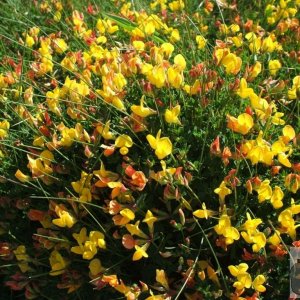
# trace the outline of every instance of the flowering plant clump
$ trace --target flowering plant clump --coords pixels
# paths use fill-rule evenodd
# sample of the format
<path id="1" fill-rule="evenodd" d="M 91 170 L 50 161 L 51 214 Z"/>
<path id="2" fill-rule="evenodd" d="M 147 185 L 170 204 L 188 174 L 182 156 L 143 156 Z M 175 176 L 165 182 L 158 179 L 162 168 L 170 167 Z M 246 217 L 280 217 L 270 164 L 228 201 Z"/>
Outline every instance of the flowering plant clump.
<path id="1" fill-rule="evenodd" d="M 214 0 L 196 1 L 170 0 L 137 1 L 113 0 L 84 2 L 76 1 L 42 0 L 24 1 L 16 0 L 1 11 L 0 44 L 0 191 L 0 276 L 4 283 L 2 295 L 31 299 L 168 299 L 286 299 L 289 295 L 289 246 L 299 247 L 300 193 L 300 0 L 248 1 Z"/>

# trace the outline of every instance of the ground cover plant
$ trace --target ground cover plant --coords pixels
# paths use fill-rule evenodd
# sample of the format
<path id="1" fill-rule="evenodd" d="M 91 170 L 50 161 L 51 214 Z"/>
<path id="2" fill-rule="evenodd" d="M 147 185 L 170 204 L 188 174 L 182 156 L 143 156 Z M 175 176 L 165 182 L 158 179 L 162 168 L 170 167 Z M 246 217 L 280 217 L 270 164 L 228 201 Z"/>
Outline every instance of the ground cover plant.
<path id="1" fill-rule="evenodd" d="M 0 272 L 2 299 L 194 299 L 291 299 L 289 277 L 290 246 L 300 247 L 298 234 L 300 207 L 300 103 L 300 47 L 299 0 L 214 1 L 164 0 L 142 1 L 65 1 L 51 0 L 17 1 L 5 0 L 0 13 Z"/>

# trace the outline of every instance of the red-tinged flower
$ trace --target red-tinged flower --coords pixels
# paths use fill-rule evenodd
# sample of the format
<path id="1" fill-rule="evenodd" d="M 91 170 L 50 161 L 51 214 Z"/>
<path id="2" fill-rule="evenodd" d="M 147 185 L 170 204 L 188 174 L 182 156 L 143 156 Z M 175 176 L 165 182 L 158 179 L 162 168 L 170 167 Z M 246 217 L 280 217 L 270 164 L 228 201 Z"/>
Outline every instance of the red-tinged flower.
<path id="1" fill-rule="evenodd" d="M 220 143 L 220 138 L 221 137 L 217 136 L 210 146 L 210 152 L 212 155 L 216 155 L 217 156 L 221 154 Z"/>
<path id="2" fill-rule="evenodd" d="M 179 167 L 177 168 L 176 169 L 176 170 L 174 174 L 174 178 L 175 180 L 180 182 L 180 184 L 184 184 L 184 179 L 182 175 L 182 173 L 183 167 Z"/>
<path id="3" fill-rule="evenodd" d="M 245 110 L 245 113 L 250 114 L 248 115 L 253 116 L 253 112 L 250 106 L 247 106 Z"/>
<path id="4" fill-rule="evenodd" d="M 165 106 L 164 105 L 164 103 L 158 98 L 156 99 L 155 100 L 156 104 L 161 107 Z"/>
<path id="5" fill-rule="evenodd" d="M 253 184 L 253 188 L 256 189 L 258 189 L 262 182 L 260 178 L 257 176 L 256 176 L 251 179 L 251 180 Z"/>
<path id="6" fill-rule="evenodd" d="M 201 99 L 200 103 L 203 108 L 207 107 L 209 103 L 209 99 L 206 97 L 201 97 Z"/>
<path id="7" fill-rule="evenodd" d="M 223 150 L 221 157 L 224 165 L 227 166 L 229 163 L 229 158 L 233 157 L 232 156 L 231 149 L 230 151 L 229 147 L 226 146 Z"/>
<path id="8" fill-rule="evenodd" d="M 271 175 L 274 176 L 278 175 L 282 167 L 280 166 L 272 166 L 271 171 Z"/>
<path id="9" fill-rule="evenodd" d="M 93 15 L 97 14 L 98 10 L 98 7 L 96 6 L 91 5 L 93 4 L 89 4 L 87 8 L 87 13 L 91 15 Z"/>
<path id="10" fill-rule="evenodd" d="M 112 155 L 115 151 L 115 147 L 113 145 L 112 147 L 108 147 L 104 149 L 103 154 L 105 157 L 108 157 Z"/>
<path id="11" fill-rule="evenodd" d="M 147 94 L 151 94 L 153 90 L 152 84 L 149 82 L 143 82 L 143 91 Z"/>
<path id="12" fill-rule="evenodd" d="M 223 236 L 219 236 L 221 237 L 217 238 L 215 243 L 217 247 L 222 247 L 220 248 L 224 249 L 224 251 L 228 251 L 227 250 L 226 238 Z"/>
<path id="13" fill-rule="evenodd" d="M 125 174 L 131 179 L 125 178 L 124 177 L 124 181 L 128 184 L 130 185 L 131 189 L 141 191 L 143 190 L 148 180 L 145 175 L 142 171 L 136 171 L 131 165 L 123 164 L 123 168 L 125 168 Z"/>
<path id="14" fill-rule="evenodd" d="M 133 249 L 136 245 L 136 243 L 133 237 L 129 234 L 124 234 L 126 235 L 123 235 L 122 239 L 122 243 L 125 248 L 131 250 L 129 249 Z"/>
<path id="15" fill-rule="evenodd" d="M 61 282 L 57 284 L 57 288 L 60 289 L 68 289 L 67 294 L 71 293 L 78 289 L 81 285 L 82 283 L 80 279 L 81 279 L 81 276 L 79 272 L 72 270 L 69 271 L 69 272 L 62 274 L 61 278 L 62 280 Z"/>
<path id="16" fill-rule="evenodd" d="M 168 199 L 168 200 L 172 199 L 176 199 L 176 200 L 180 199 L 181 196 L 179 191 L 177 187 L 176 189 L 175 187 L 168 184 L 167 184 L 164 190 L 164 199 Z"/>
<path id="17" fill-rule="evenodd" d="M 295 247 L 300 247 L 300 240 L 296 241 L 295 241 L 291 244 Z"/>
<path id="18" fill-rule="evenodd" d="M 6 281 L 5 284 L 5 286 L 8 286 L 11 290 L 18 291 L 22 290 L 24 288 L 23 284 L 20 283 L 16 281 Z"/>
<path id="19" fill-rule="evenodd" d="M 246 299 L 247 300 L 259 300 L 258 294 L 256 293 L 255 293 L 251 296 L 247 296 Z"/>
<path id="20" fill-rule="evenodd" d="M 253 21 L 250 19 L 248 19 L 246 23 L 243 25 L 246 32 L 248 32 L 252 31 L 253 27 Z"/>
<path id="21" fill-rule="evenodd" d="M 148 180 L 142 171 L 136 171 L 132 176 L 132 180 L 130 182 L 131 186 L 133 186 L 133 190 L 135 190 L 142 191 L 144 188 Z"/>
<path id="22" fill-rule="evenodd" d="M 132 166 L 124 163 L 123 162 L 122 166 L 125 170 L 125 174 L 129 177 L 133 177 L 132 176 L 136 171 Z"/>
<path id="23" fill-rule="evenodd" d="M 300 187 L 300 175 L 296 174 L 288 174 L 285 178 L 285 187 L 289 190 L 294 193 L 296 193 Z"/>
<path id="24" fill-rule="evenodd" d="M 109 212 L 111 215 L 115 215 L 117 214 L 121 211 L 123 207 L 119 202 L 115 200 L 111 200 L 110 202 L 109 200 L 108 208 Z"/>
<path id="25" fill-rule="evenodd" d="M 46 212 L 34 209 L 30 209 L 28 213 L 27 214 L 28 218 L 32 221 L 43 221 L 47 213 Z"/>
<path id="26" fill-rule="evenodd" d="M 16 272 L 16 273 L 10 276 L 10 278 L 13 280 L 9 281 L 7 281 L 6 280 L 5 285 L 11 288 L 12 290 L 19 291 L 23 289 L 29 283 L 28 278 L 19 272 Z"/>
<path id="27" fill-rule="evenodd" d="M 244 254 L 242 256 L 243 260 L 248 261 L 257 259 L 255 258 L 257 257 L 253 254 L 249 252 L 244 248 L 243 250 Z"/>
<path id="28" fill-rule="evenodd" d="M 40 133 L 47 137 L 51 137 L 51 133 L 48 127 L 44 125 L 40 126 L 39 129 Z"/>
<path id="29" fill-rule="evenodd" d="M 182 272 L 182 274 L 181 274 L 183 277 L 183 281 L 187 283 L 187 285 L 189 288 L 193 288 L 194 287 L 196 282 L 194 278 L 195 274 L 195 272 L 191 266 L 186 272 Z"/>
<path id="30" fill-rule="evenodd" d="M 203 74 L 204 66 L 203 62 L 196 65 L 197 66 L 192 66 L 192 68 L 189 72 L 190 76 L 196 78 L 194 77 L 198 77 Z"/>
<path id="31" fill-rule="evenodd" d="M 0 255 L 1 259 L 5 260 L 9 260 L 13 259 L 14 256 L 13 251 L 10 244 L 5 242 L 1 242 L 0 245 Z"/>
<path id="32" fill-rule="evenodd" d="M 272 251 L 271 255 L 274 256 L 280 260 L 282 260 L 287 253 L 288 253 L 282 244 L 278 244 L 280 245 L 271 245 L 269 246 Z"/>
<path id="33" fill-rule="evenodd" d="M 29 199 L 18 199 L 16 202 L 16 207 L 21 210 L 25 209 L 29 207 L 30 203 Z"/>
<path id="34" fill-rule="evenodd" d="M 235 188 L 235 187 L 240 185 L 240 180 L 234 175 L 238 172 L 237 171 L 236 169 L 231 169 L 233 170 L 230 170 L 228 174 L 224 179 L 225 182 L 231 186 L 231 188 Z"/>
<path id="35" fill-rule="evenodd" d="M 300 173 L 300 163 L 296 163 L 292 165 L 292 168 L 294 172 Z"/>
<path id="36" fill-rule="evenodd" d="M 245 185 L 248 193 L 251 194 L 252 194 L 253 190 L 253 188 L 251 180 L 247 180 Z"/>

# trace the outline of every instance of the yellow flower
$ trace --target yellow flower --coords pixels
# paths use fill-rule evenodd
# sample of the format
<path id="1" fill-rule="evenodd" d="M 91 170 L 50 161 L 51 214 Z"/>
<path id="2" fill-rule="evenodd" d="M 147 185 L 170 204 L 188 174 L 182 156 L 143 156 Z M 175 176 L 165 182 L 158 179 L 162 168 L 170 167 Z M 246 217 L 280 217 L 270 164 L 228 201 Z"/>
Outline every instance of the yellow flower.
<path id="1" fill-rule="evenodd" d="M 64 273 L 65 272 L 68 265 L 68 262 L 62 256 L 58 251 L 55 250 L 51 252 L 49 259 L 51 267 L 51 272 L 50 270 L 49 275 L 54 276 L 56 276 Z"/>
<path id="2" fill-rule="evenodd" d="M 238 275 L 246 273 L 247 269 L 248 271 L 249 266 L 245 263 L 240 263 L 242 264 L 236 265 L 238 266 L 230 265 L 228 268 L 232 276 L 237 277 Z"/>
<path id="3" fill-rule="evenodd" d="M 183 0 L 175 0 L 177 1 L 173 1 L 169 3 L 169 7 L 171 10 L 172 11 L 176 11 L 181 10 L 185 7 L 184 2 Z"/>
<path id="4" fill-rule="evenodd" d="M 255 34 L 254 32 L 250 32 L 246 34 L 245 37 L 249 42 L 249 48 L 252 53 L 258 53 L 260 50 L 262 43 L 262 41 L 260 37 L 258 38 Z"/>
<path id="5" fill-rule="evenodd" d="M 266 288 L 262 285 L 264 284 L 266 280 L 264 276 L 265 275 L 258 275 L 253 281 L 252 285 L 254 289 L 258 292 L 265 292 L 266 290 Z"/>
<path id="6" fill-rule="evenodd" d="M 170 36 L 169 38 L 170 42 L 174 43 L 175 42 L 179 41 L 180 39 L 180 34 L 178 29 L 172 29 L 171 34 L 170 32 Z"/>
<path id="7" fill-rule="evenodd" d="M 228 268 L 232 276 L 236 277 L 237 281 L 232 285 L 238 290 L 242 290 L 245 288 L 249 288 L 251 287 L 252 281 L 251 277 L 249 273 L 247 273 L 248 267 L 249 266 L 245 263 L 242 263 L 236 266 L 230 265 Z"/>
<path id="8" fill-rule="evenodd" d="M 276 125 L 284 125 L 285 123 L 286 122 L 282 119 L 281 119 L 284 115 L 284 113 L 279 112 L 275 112 L 271 119 L 272 123 Z"/>
<path id="9" fill-rule="evenodd" d="M 257 226 L 261 224 L 262 222 L 263 221 L 259 218 L 252 219 L 249 213 L 247 213 L 247 221 L 242 225 L 242 229 L 247 231 L 249 234 L 257 232 L 256 231 Z"/>
<path id="10" fill-rule="evenodd" d="M 132 147 L 133 143 L 133 142 L 130 136 L 126 135 L 120 135 L 115 141 L 115 146 L 119 148 L 120 148 L 120 152 L 122 155 L 126 155 L 128 152 L 128 148 Z"/>
<path id="11" fill-rule="evenodd" d="M 235 239 L 236 240 L 239 240 L 240 236 L 239 232 L 238 231 L 235 227 L 231 226 L 231 222 L 229 217 L 227 214 L 223 214 L 220 218 L 218 224 L 214 226 L 214 229 L 218 235 L 223 235 L 225 238 L 226 245 L 229 245 L 233 243 Z"/>
<path id="12" fill-rule="evenodd" d="M 144 51 L 145 47 L 145 46 L 144 42 L 140 41 L 133 41 L 133 43 L 132 43 L 134 48 L 136 49 L 134 50 L 140 51 Z"/>
<path id="13" fill-rule="evenodd" d="M 106 249 L 106 243 L 104 239 L 104 234 L 98 231 L 91 231 L 89 235 L 89 237 L 90 241 L 96 245 L 100 248 L 102 249 Z"/>
<path id="14" fill-rule="evenodd" d="M 63 205 L 56 205 L 55 207 L 55 211 L 57 215 L 60 218 L 54 219 L 53 218 L 52 223 L 60 227 L 66 227 L 71 228 L 77 222 L 76 218 L 71 215 Z"/>
<path id="15" fill-rule="evenodd" d="M 166 80 L 166 76 L 164 68 L 160 65 L 154 66 L 151 70 L 147 71 L 146 75 L 148 80 L 154 85 L 158 88 L 163 88 L 161 87 L 165 86 Z"/>
<path id="16" fill-rule="evenodd" d="M 288 90 L 288 98 L 292 100 L 297 99 L 298 96 L 300 91 L 300 76 L 295 76 L 293 80 L 293 84 L 292 88 Z"/>
<path id="17" fill-rule="evenodd" d="M 123 220 L 120 225 L 124 225 L 131 221 L 135 219 L 135 215 L 133 211 L 127 208 L 126 208 L 122 210 L 121 209 L 120 214 L 123 218 L 122 218 Z"/>
<path id="18" fill-rule="evenodd" d="M 270 60 L 268 64 L 269 68 L 269 70 L 270 74 L 275 76 L 281 67 L 282 66 L 279 60 Z"/>
<path id="19" fill-rule="evenodd" d="M 222 181 L 219 187 L 214 190 L 214 193 L 218 194 L 220 199 L 221 203 L 224 203 L 224 200 L 226 196 L 232 193 L 232 192 L 228 187 L 227 189 L 225 181 Z"/>
<path id="20" fill-rule="evenodd" d="M 283 210 L 278 217 L 278 221 L 285 230 L 290 236 L 294 241 L 296 237 L 295 219 L 294 221 L 293 217 L 293 214 L 291 209 L 289 208 L 284 210 Z"/>
<path id="21" fill-rule="evenodd" d="M 145 239 L 149 238 L 148 237 L 139 227 L 140 221 L 138 221 L 134 224 L 126 224 L 125 226 L 128 231 L 129 231 L 132 236 L 135 235 Z"/>
<path id="22" fill-rule="evenodd" d="M 141 28 L 145 35 L 149 36 L 150 35 L 154 34 L 155 30 L 155 26 L 154 21 L 150 20 L 151 21 L 146 21 L 145 24 L 141 25 L 142 28 Z"/>
<path id="23" fill-rule="evenodd" d="M 7 120 L 3 120 L 5 121 L 0 122 L 0 138 L 3 138 L 7 136 L 8 135 L 8 131 L 10 127 L 10 123 Z"/>
<path id="24" fill-rule="evenodd" d="M 263 201 L 267 200 L 271 199 L 272 195 L 272 189 L 270 185 L 270 180 L 266 179 L 267 180 L 264 180 L 256 190 L 258 194 L 258 197 L 259 203 L 265 202 Z"/>
<path id="25" fill-rule="evenodd" d="M 149 134 L 148 134 L 146 138 L 150 145 L 153 150 L 154 148 L 156 156 L 161 160 L 172 153 L 172 144 L 169 138 L 167 137 L 165 137 L 161 138 L 161 130 L 159 130 L 156 136 L 156 138 L 153 136 Z"/>
<path id="26" fill-rule="evenodd" d="M 174 46 L 170 43 L 163 43 L 160 48 L 161 48 L 162 52 L 165 54 L 166 58 L 169 58 L 172 54 L 174 50 Z"/>
<path id="27" fill-rule="evenodd" d="M 240 70 L 242 63 L 242 62 L 241 58 L 232 53 L 229 53 L 229 54 L 224 57 L 223 57 L 221 62 L 225 68 L 226 73 L 236 75 Z"/>
<path id="28" fill-rule="evenodd" d="M 15 176 L 19 181 L 23 183 L 27 182 L 31 180 L 31 177 L 27 175 L 26 175 L 21 171 L 18 169 L 15 174 Z"/>
<path id="29" fill-rule="evenodd" d="M 241 32 L 240 34 L 239 34 L 236 36 L 234 36 L 230 38 L 231 40 L 237 48 L 241 47 L 243 44 L 243 37 Z"/>
<path id="30" fill-rule="evenodd" d="M 140 105 L 132 105 L 131 108 L 132 112 L 137 115 L 143 118 L 147 117 L 151 115 L 156 114 L 156 111 L 150 108 L 146 107 L 144 107 L 144 100 L 145 96 L 143 95 L 140 100 Z"/>
<path id="31" fill-rule="evenodd" d="M 205 203 L 202 204 L 202 209 L 199 209 L 193 212 L 193 215 L 198 218 L 203 218 L 208 219 L 208 217 L 212 216 L 216 214 L 217 213 L 211 210 L 207 210 L 206 207 Z"/>
<path id="32" fill-rule="evenodd" d="M 249 80 L 252 80 L 258 76 L 261 72 L 262 66 L 260 62 L 258 61 L 256 61 L 254 65 L 250 68 L 249 73 Z"/>
<path id="33" fill-rule="evenodd" d="M 279 186 L 275 186 L 273 192 L 273 193 L 270 200 L 274 208 L 277 209 L 281 208 L 283 205 L 282 199 L 284 198 L 284 194 L 280 187 Z"/>
<path id="34" fill-rule="evenodd" d="M 49 175 L 53 173 L 53 169 L 52 169 L 51 165 L 54 160 L 54 155 L 49 150 L 45 150 L 40 154 L 40 158 L 34 159 L 29 155 L 27 155 L 29 162 L 27 166 L 31 171 L 33 177 L 37 177 L 41 179 L 45 184 L 49 185 L 53 183 L 53 178 L 48 176 Z"/>
<path id="35" fill-rule="evenodd" d="M 95 186 L 100 187 L 107 187 L 107 186 L 111 188 L 120 187 L 122 186 L 122 183 L 118 181 L 119 179 L 119 175 L 116 173 L 109 171 L 106 170 L 104 165 L 102 161 L 101 162 L 100 170 L 97 170 L 93 171 L 93 174 L 99 179 L 95 184 Z"/>
<path id="36" fill-rule="evenodd" d="M 82 228 L 79 234 L 74 233 L 73 236 L 76 240 L 79 246 L 75 246 L 71 248 L 71 252 L 82 255 L 83 260 L 84 259 L 91 260 L 97 254 L 98 248 L 105 249 L 106 249 L 106 243 L 104 239 L 104 235 L 101 232 L 97 231 L 91 231 L 88 237 L 86 234 L 87 232 L 86 228 Z"/>
<path id="37" fill-rule="evenodd" d="M 133 255 L 132 260 L 135 261 L 139 260 L 143 257 L 148 258 L 148 254 L 146 252 L 149 246 L 149 243 L 147 243 L 145 244 L 141 247 L 137 245 L 135 245 L 135 250 L 136 250 Z"/>
<path id="38" fill-rule="evenodd" d="M 250 288 L 251 286 L 252 281 L 251 277 L 249 273 L 245 273 L 237 276 L 237 281 L 232 285 L 238 290 L 243 290 L 245 288 Z"/>
<path id="39" fill-rule="evenodd" d="M 280 244 L 281 242 L 280 236 L 280 232 L 277 230 L 275 230 L 275 233 L 271 236 L 268 238 L 268 243 L 269 243 L 276 246 Z"/>
<path id="40" fill-rule="evenodd" d="M 244 153 L 244 149 L 247 154 L 246 158 L 250 159 L 253 165 L 259 163 L 257 162 L 262 162 L 268 165 L 271 165 L 273 160 L 274 154 L 269 145 L 262 137 L 263 136 L 263 132 L 261 130 L 256 140 L 252 140 L 245 143 L 242 147 Z"/>
<path id="41" fill-rule="evenodd" d="M 75 192 L 79 194 L 79 200 L 83 202 L 90 202 L 92 199 L 92 195 L 90 190 L 91 186 L 91 184 L 90 182 L 92 178 L 92 174 L 87 174 L 86 172 L 82 171 L 81 174 L 81 179 L 75 182 L 71 182 L 71 184 Z"/>
<path id="42" fill-rule="evenodd" d="M 254 93 L 252 92 L 254 92 L 252 88 L 248 88 L 247 83 L 247 81 L 243 78 L 240 80 L 240 84 L 238 90 L 236 91 L 237 95 L 238 95 L 242 98 L 244 99 L 248 97 L 250 97 L 248 96 Z"/>
<path id="43" fill-rule="evenodd" d="M 167 123 L 172 124 L 181 124 L 179 119 L 178 118 L 178 117 L 180 113 L 180 109 L 181 109 L 180 105 L 176 105 L 176 106 L 171 109 L 172 110 L 166 109 L 165 114 L 165 119 Z"/>
<path id="44" fill-rule="evenodd" d="M 278 42 L 276 41 L 274 42 L 271 36 L 266 37 L 262 42 L 261 49 L 264 52 L 268 52 L 270 53 L 279 48 Z"/>
<path id="45" fill-rule="evenodd" d="M 174 67 L 169 67 L 167 71 L 167 79 L 169 84 L 173 87 L 177 89 L 179 89 L 181 86 L 183 82 L 183 75 L 181 71 L 178 68 Z"/>
<path id="46" fill-rule="evenodd" d="M 18 262 L 19 262 L 18 265 L 22 273 L 24 273 L 31 269 L 30 268 L 28 264 L 29 258 L 29 257 L 26 253 L 26 247 L 23 245 L 19 245 L 16 250 L 13 251 Z"/>
<path id="47" fill-rule="evenodd" d="M 92 276 L 93 277 L 98 275 L 99 273 L 104 271 L 105 269 L 106 268 L 102 267 L 101 261 L 98 259 L 94 259 L 90 261 L 89 265 L 89 269 Z"/>
<path id="48" fill-rule="evenodd" d="M 296 136 L 295 131 L 292 126 L 288 125 L 287 125 L 282 129 L 283 135 L 283 139 L 285 143 L 287 143 L 292 140 Z"/>
<path id="49" fill-rule="evenodd" d="M 54 45 L 53 47 L 55 51 L 59 54 L 61 54 L 67 50 L 68 48 L 68 46 L 64 39 L 60 38 L 57 38 L 53 40 L 53 45 Z"/>
<path id="50" fill-rule="evenodd" d="M 167 278 L 164 270 L 162 270 L 156 269 L 156 281 L 162 285 L 166 290 L 169 290 L 169 287 Z"/>
<path id="51" fill-rule="evenodd" d="M 56 88 L 52 91 L 48 91 L 46 94 L 46 101 L 49 108 L 51 112 L 52 112 L 59 116 L 61 115 L 61 111 L 59 106 L 60 90 L 59 88 Z"/>
<path id="52" fill-rule="evenodd" d="M 110 128 L 110 121 L 108 121 L 103 125 L 105 126 L 101 125 L 98 125 L 96 128 L 97 131 L 104 139 L 109 140 L 113 140 L 115 139 L 114 135 L 110 130 L 109 132 Z"/>
<path id="53" fill-rule="evenodd" d="M 206 45 L 207 41 L 206 40 L 203 36 L 199 35 L 196 36 L 196 40 L 198 48 L 199 49 L 203 49 Z"/>
<path id="54" fill-rule="evenodd" d="M 27 47 L 32 48 L 35 43 L 34 38 L 31 36 L 27 34 L 26 33 L 25 43 Z"/>
<path id="55" fill-rule="evenodd" d="M 252 128 L 254 125 L 253 119 L 250 114 L 245 113 L 243 113 L 239 115 L 237 119 L 236 118 L 229 115 L 227 115 L 227 127 L 235 132 L 240 133 L 244 135 L 248 133 Z"/>
<path id="56" fill-rule="evenodd" d="M 155 221 L 156 223 L 157 219 L 157 218 L 153 216 L 152 212 L 149 210 L 147 210 L 147 212 L 145 216 L 145 217 L 142 222 L 147 223 L 148 227 L 150 233 L 153 233 L 153 225 Z"/>
<path id="57" fill-rule="evenodd" d="M 186 67 L 186 62 L 184 57 L 180 54 L 179 54 L 175 56 L 174 59 L 174 64 L 178 69 L 179 71 L 183 71 Z"/>
<path id="58" fill-rule="evenodd" d="M 261 232 L 257 230 L 254 231 L 256 232 L 252 232 L 248 233 L 243 231 L 241 234 L 245 241 L 249 244 L 253 244 L 252 247 L 253 252 L 259 252 L 261 248 L 265 247 L 266 243 L 266 238 L 263 232 Z"/>

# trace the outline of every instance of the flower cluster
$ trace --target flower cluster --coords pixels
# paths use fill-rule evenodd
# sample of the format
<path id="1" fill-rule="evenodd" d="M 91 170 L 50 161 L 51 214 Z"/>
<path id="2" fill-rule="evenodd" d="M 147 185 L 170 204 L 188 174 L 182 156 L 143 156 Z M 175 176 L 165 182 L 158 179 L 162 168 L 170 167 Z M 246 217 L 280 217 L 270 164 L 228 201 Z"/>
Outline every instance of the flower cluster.
<path id="1" fill-rule="evenodd" d="M 0 196 L 0 259 L 5 286 L 26 299 L 71 299 L 75 294 L 80 298 L 113 298 L 157 300 L 164 299 L 285 299 L 289 293 L 288 246 L 297 246 L 300 208 L 300 126 L 300 68 L 294 63 L 300 60 L 298 41 L 300 37 L 300 0 L 252 1 L 206 1 L 156 0 L 143 9 L 137 1 L 107 0 L 100 5 L 92 4 L 78 8 L 76 1 L 37 0 L 27 7 L 29 13 L 24 15 L 22 7 L 10 8 L 3 14 L 17 13 L 27 28 L 15 27 L 14 37 L 0 30 L 5 55 L 0 65 L 0 157 L 1 163 Z"/>

